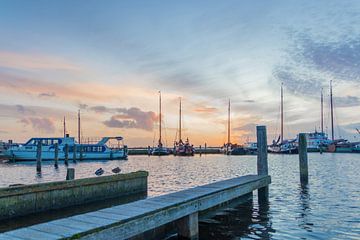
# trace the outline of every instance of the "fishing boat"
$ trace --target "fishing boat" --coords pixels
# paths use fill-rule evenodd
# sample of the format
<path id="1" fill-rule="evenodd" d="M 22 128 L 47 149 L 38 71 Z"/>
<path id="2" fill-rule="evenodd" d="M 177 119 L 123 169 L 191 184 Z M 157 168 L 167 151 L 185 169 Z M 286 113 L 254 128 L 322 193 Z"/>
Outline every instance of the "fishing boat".
<path id="1" fill-rule="evenodd" d="M 310 152 L 316 152 L 325 151 L 327 148 L 328 150 L 329 145 L 333 143 L 333 141 L 329 139 L 326 133 L 322 132 L 318 132 L 315 130 L 314 132 L 306 133 L 305 133 L 307 141 L 307 151 Z M 296 143 L 298 144 L 299 140 L 299 135 L 297 135 Z"/>
<path id="2" fill-rule="evenodd" d="M 174 147 L 173 154 L 179 156 L 194 156 L 195 150 L 193 145 L 191 144 L 190 143 L 188 137 L 185 142 L 182 139 L 182 112 L 181 97 L 179 100 L 179 128 L 178 132 L 179 132 L 179 140 L 174 142 Z"/>
<path id="3" fill-rule="evenodd" d="M 228 155 L 245 155 L 246 153 L 246 152 L 243 146 L 236 144 L 231 143 L 231 103 L 229 98 L 228 105 L 228 112 L 227 131 L 227 143 L 223 145 L 223 146 L 220 151 Z"/>
<path id="4" fill-rule="evenodd" d="M 283 96 L 283 83 L 281 83 L 281 127 L 280 125 L 281 131 L 280 135 L 277 140 L 273 140 L 272 144 L 268 147 L 268 152 L 272 153 L 283 154 L 297 154 L 298 152 L 298 146 L 296 143 L 296 139 L 285 140 L 283 137 L 284 137 L 284 125 Z"/>
<path id="5" fill-rule="evenodd" d="M 55 146 L 58 145 L 58 156 L 59 160 L 64 160 L 65 156 L 66 148 L 68 148 L 68 156 L 71 160 L 74 154 L 74 149 L 76 149 L 76 158 L 83 160 L 104 160 L 127 159 L 127 146 L 123 144 L 123 139 L 121 136 L 113 137 L 103 137 L 100 141 L 96 143 L 80 144 L 76 142 L 74 137 L 69 137 L 68 135 L 64 137 L 46 138 L 32 138 L 24 144 L 22 144 L 11 146 L 6 150 L 5 154 L 7 158 L 17 161 L 35 161 L 36 159 L 38 142 L 41 142 L 41 154 L 42 160 L 54 160 L 55 152 Z M 116 141 L 116 145 L 110 145 L 110 141 Z"/>
<path id="6" fill-rule="evenodd" d="M 161 93 L 159 90 L 159 135 L 158 146 L 153 148 L 151 153 L 153 154 L 151 155 L 161 156 L 165 155 L 169 155 L 170 154 L 169 150 L 165 147 L 163 146 L 162 139 L 162 120 L 161 103 Z"/>

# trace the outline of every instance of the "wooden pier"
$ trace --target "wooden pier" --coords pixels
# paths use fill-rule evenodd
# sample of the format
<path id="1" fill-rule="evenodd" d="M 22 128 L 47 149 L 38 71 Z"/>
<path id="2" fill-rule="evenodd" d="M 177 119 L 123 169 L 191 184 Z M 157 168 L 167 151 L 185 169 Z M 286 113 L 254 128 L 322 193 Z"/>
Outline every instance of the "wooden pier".
<path id="1" fill-rule="evenodd" d="M 270 176 L 249 175 L 213 183 L 169 194 L 117 206 L 53 221 L 11 231 L 0 234 L 0 239 L 15 239 L 19 240 L 24 239 L 67 239 L 71 238 L 86 239 L 127 239 L 138 235 L 144 232 L 161 226 L 168 223 L 176 221 L 178 227 L 179 235 L 189 239 L 195 239 L 198 234 L 198 213 L 235 199 L 252 192 L 252 191 L 266 187 L 271 181 Z"/>

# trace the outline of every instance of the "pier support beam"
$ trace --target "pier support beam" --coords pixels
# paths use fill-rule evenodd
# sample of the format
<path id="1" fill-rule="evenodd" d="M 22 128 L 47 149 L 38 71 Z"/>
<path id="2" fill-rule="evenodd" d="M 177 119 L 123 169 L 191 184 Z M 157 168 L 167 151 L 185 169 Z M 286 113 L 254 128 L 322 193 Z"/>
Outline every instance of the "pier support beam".
<path id="1" fill-rule="evenodd" d="M 37 148 L 36 161 L 36 168 L 37 172 L 41 172 L 41 164 L 42 158 L 41 160 L 42 156 L 41 158 L 42 148 L 42 144 L 40 140 L 39 140 L 37 144 Z"/>
<path id="2" fill-rule="evenodd" d="M 178 233 L 178 237 L 181 239 L 193 240 L 197 240 L 199 237 L 198 218 L 198 212 L 195 212 L 176 221 L 178 222 L 176 222 Z"/>
<path id="3" fill-rule="evenodd" d="M 308 164 L 307 149 L 307 145 L 306 134 L 304 133 L 300 133 L 299 136 L 299 163 L 300 175 L 300 179 L 301 185 L 307 185 L 308 183 Z"/>
<path id="4" fill-rule="evenodd" d="M 75 169 L 73 168 L 68 168 L 67 171 L 66 180 L 74 180 L 75 178 Z"/>
<path id="5" fill-rule="evenodd" d="M 266 126 L 258 126 L 256 127 L 257 133 L 257 153 L 258 151 L 257 158 L 257 171 L 258 175 L 268 175 L 268 171 L 267 146 L 267 139 Z M 260 188 L 258 190 L 258 200 L 259 204 L 266 203 L 268 202 L 269 194 L 269 189 L 267 185 L 266 187 Z"/>
<path id="6" fill-rule="evenodd" d="M 57 168 L 58 168 L 58 143 L 55 143 L 54 146 L 54 167 Z"/>

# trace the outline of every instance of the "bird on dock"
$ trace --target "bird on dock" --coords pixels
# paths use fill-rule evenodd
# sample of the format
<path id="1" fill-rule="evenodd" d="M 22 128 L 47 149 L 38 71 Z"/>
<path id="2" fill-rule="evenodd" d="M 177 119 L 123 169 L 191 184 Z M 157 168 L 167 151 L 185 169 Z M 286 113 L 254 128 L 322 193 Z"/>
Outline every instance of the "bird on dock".
<path id="1" fill-rule="evenodd" d="M 115 168 L 111 170 L 113 171 L 111 172 L 116 173 L 120 173 L 121 171 L 122 170 L 118 167 Z"/>
<path id="2" fill-rule="evenodd" d="M 95 175 L 100 176 L 104 173 L 104 170 L 101 168 L 100 168 L 95 171 Z"/>

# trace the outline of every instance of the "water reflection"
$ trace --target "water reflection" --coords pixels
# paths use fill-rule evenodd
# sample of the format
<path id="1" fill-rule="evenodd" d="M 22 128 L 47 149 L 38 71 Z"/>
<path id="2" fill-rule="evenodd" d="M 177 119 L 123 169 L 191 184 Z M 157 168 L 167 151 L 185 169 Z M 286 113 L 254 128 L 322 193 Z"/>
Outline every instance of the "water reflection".
<path id="1" fill-rule="evenodd" d="M 312 229 L 313 223 L 310 222 L 310 215 L 311 211 L 310 204 L 310 192 L 309 185 L 307 184 L 300 184 L 299 190 L 299 194 L 300 206 L 299 208 L 300 212 L 298 217 L 297 218 L 299 222 L 299 226 L 309 232 L 312 232 Z"/>
<path id="2" fill-rule="evenodd" d="M 215 216 L 209 219 L 200 222 L 199 226 L 200 234 L 200 239 L 204 240 L 217 239 L 221 240 L 234 239 L 240 236 L 252 239 L 271 239 L 274 232 L 276 232 L 272 225 L 271 219 L 269 213 L 270 206 L 269 203 L 260 204 L 250 199 L 249 201 L 233 207 L 227 208 L 221 211 L 217 212 Z"/>

